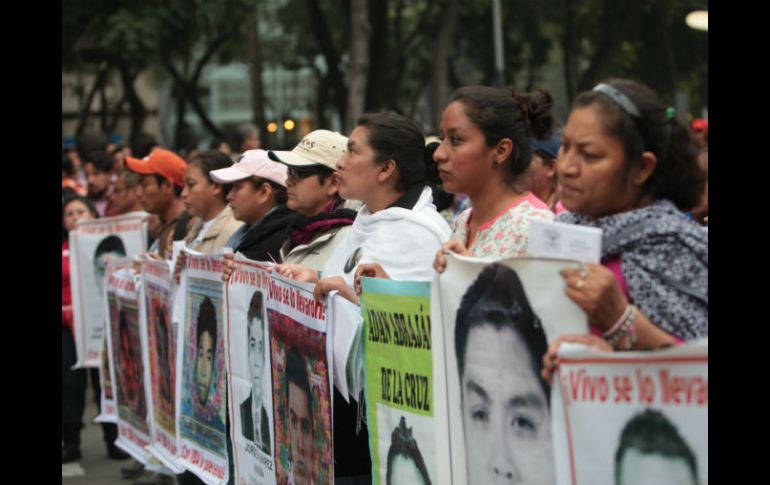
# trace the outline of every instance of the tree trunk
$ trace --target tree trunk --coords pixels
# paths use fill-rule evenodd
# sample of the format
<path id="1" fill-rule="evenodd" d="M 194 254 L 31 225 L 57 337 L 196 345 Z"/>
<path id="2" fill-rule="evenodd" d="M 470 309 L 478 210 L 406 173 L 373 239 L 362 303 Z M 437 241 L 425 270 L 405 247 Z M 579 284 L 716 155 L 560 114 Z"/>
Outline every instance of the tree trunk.
<path id="1" fill-rule="evenodd" d="M 448 78 L 448 58 L 457 21 L 458 11 L 458 0 L 449 0 L 443 15 L 441 23 L 441 28 L 435 45 L 433 71 L 432 81 L 434 94 L 431 112 L 433 116 L 431 120 L 431 126 L 438 126 L 441 115 L 450 95 L 450 88 Z"/>
<path id="2" fill-rule="evenodd" d="M 384 107 L 390 91 L 389 86 L 390 75 L 388 71 L 389 63 L 388 42 L 389 38 L 388 31 L 388 0 L 373 1 L 368 9 L 369 29 L 370 35 L 368 43 L 369 51 L 369 68 L 365 107 L 366 111 L 375 111 Z"/>
<path id="3" fill-rule="evenodd" d="M 109 65 L 105 62 L 101 62 L 92 88 L 87 95 L 85 101 L 80 110 L 76 132 L 76 136 L 82 135 L 85 129 L 87 123 L 94 97 L 106 80 L 109 69 Z"/>
<path id="4" fill-rule="evenodd" d="M 265 131 L 266 121 L 264 106 L 264 87 L 262 81 L 262 58 L 261 47 L 259 38 L 257 9 L 256 5 L 251 11 L 247 17 L 247 33 L 249 53 L 249 66 L 253 120 L 255 124 L 259 129 L 263 146 L 271 146 L 271 135 Z"/>
<path id="5" fill-rule="evenodd" d="M 571 105 L 575 95 L 575 84 L 576 66 L 575 62 L 576 58 L 575 53 L 576 45 L 574 20 L 577 9 L 576 0 L 564 0 L 564 16 L 563 21 L 564 29 L 562 39 L 562 47 L 564 74 L 564 78 L 567 100 L 567 106 Z"/>
<path id="6" fill-rule="evenodd" d="M 131 115 L 131 124 L 129 138 L 132 150 L 134 153 L 138 152 L 140 147 L 138 145 L 141 139 L 146 111 L 142 102 L 135 91 L 134 84 L 135 79 L 139 71 L 133 72 L 125 61 L 121 61 L 119 68 L 122 82 L 125 95 L 128 101 Z"/>
<path id="7" fill-rule="evenodd" d="M 369 42 L 370 26 L 368 20 L 368 0 L 351 0 L 351 60 L 345 132 L 349 133 L 354 127 L 356 121 L 363 114 L 367 87 L 367 74 L 369 66 Z"/>
<path id="8" fill-rule="evenodd" d="M 578 87 L 580 91 L 591 89 L 593 85 L 606 76 L 609 66 L 622 45 L 636 25 L 646 3 L 638 0 L 630 0 L 624 3 L 623 15 L 619 22 L 608 24 L 606 33 L 595 51 L 588 68 L 583 75 Z"/>
<path id="9" fill-rule="evenodd" d="M 311 22 L 314 34 L 326 61 L 328 71 L 326 76 L 333 94 L 333 99 L 340 117 L 341 117 L 343 126 L 345 126 L 346 105 L 347 101 L 347 90 L 342 73 L 339 66 L 340 65 L 339 56 L 330 35 L 328 23 L 322 9 L 320 7 L 318 0 L 307 0 L 310 18 L 315 20 Z"/>

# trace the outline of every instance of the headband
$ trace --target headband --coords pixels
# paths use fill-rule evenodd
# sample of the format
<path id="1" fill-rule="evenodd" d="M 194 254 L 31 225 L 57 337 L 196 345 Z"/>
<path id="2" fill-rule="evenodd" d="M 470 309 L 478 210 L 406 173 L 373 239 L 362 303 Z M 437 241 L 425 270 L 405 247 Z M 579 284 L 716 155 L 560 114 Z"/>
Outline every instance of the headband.
<path id="1" fill-rule="evenodd" d="M 617 104 L 628 114 L 634 117 L 638 118 L 640 115 L 639 111 L 633 102 L 624 94 L 616 88 L 604 83 L 600 83 L 593 88 L 593 91 L 599 92 L 607 96 Z"/>

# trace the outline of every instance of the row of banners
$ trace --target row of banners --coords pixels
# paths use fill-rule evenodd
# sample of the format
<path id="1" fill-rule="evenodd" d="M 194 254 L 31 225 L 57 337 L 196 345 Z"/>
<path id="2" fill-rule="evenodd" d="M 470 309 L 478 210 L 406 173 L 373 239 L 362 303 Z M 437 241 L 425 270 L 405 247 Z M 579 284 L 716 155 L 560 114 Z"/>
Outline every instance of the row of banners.
<path id="1" fill-rule="evenodd" d="M 189 469 L 208 484 L 226 483 L 231 472 L 237 484 L 333 484 L 332 394 L 335 388 L 348 400 L 365 398 L 374 484 L 451 484 L 516 482 L 546 484 L 629 484 L 641 478 L 650 483 L 708 483 L 708 342 L 697 342 L 657 352 L 599 353 L 578 345 L 562 346 L 560 367 L 550 387 L 539 375 L 547 343 L 559 335 L 587 333 L 586 316 L 565 295 L 560 270 L 579 263 L 564 260 L 517 258 L 494 263 L 450 255 L 446 271 L 431 283 L 365 279 L 359 307 L 334 294 L 323 304 L 313 301 L 312 285 L 287 280 L 268 271 L 270 265 L 236 257 L 234 272 L 228 283 L 221 282 L 223 255 L 188 252 L 179 285 L 171 277 L 172 262 L 146 259 L 135 265 L 131 256 L 142 251 L 145 230 L 139 214 L 133 219 L 92 221 L 72 232 L 73 267 L 76 333 L 81 366 L 101 366 L 103 396 L 100 420 L 116 420 L 119 431 L 118 445 L 146 464 L 152 455 L 176 473 Z M 115 235 L 124 241 L 125 255 L 107 262 L 102 293 L 81 291 L 98 278 L 94 255 L 101 239 Z M 226 432 L 230 434 L 232 463 L 228 463 Z"/>

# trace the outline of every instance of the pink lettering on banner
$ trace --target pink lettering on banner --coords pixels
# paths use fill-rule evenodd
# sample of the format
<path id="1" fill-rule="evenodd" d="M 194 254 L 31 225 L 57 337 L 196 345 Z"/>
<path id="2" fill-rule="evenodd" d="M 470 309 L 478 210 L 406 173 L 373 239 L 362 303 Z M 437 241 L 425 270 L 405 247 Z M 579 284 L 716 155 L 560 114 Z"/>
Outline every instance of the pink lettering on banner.
<path id="1" fill-rule="evenodd" d="M 195 465 L 199 465 L 201 461 L 201 456 L 198 450 L 192 450 L 192 452 L 191 463 Z"/>
<path id="2" fill-rule="evenodd" d="M 105 410 L 106 414 L 112 415 L 110 414 L 115 414 L 116 413 L 114 405 L 110 404 L 106 404 L 105 406 Z"/>
<path id="3" fill-rule="evenodd" d="M 690 376 L 686 377 L 672 376 L 668 370 L 660 370 L 659 375 L 662 403 L 672 405 L 689 405 L 708 406 L 708 381 L 700 376 Z"/>
<path id="4" fill-rule="evenodd" d="M 191 452 L 190 448 L 184 445 L 182 447 L 182 451 L 181 455 L 182 459 L 188 460 L 190 458 Z"/>
<path id="5" fill-rule="evenodd" d="M 588 376 L 585 369 L 581 369 L 578 371 L 570 370 L 568 378 L 571 396 L 573 401 L 593 402 L 595 401 L 606 402 L 609 395 L 609 385 L 605 376 Z"/>

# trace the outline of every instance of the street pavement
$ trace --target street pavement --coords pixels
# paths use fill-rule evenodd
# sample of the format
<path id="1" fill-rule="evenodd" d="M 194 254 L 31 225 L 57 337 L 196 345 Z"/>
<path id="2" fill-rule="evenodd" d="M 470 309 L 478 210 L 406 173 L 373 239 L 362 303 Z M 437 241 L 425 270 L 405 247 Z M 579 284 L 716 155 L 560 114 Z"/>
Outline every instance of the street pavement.
<path id="1" fill-rule="evenodd" d="M 106 445 L 103 439 L 101 425 L 92 421 L 98 413 L 94 399 L 94 393 L 90 384 L 88 387 L 84 417 L 85 426 L 81 433 L 81 448 L 82 458 L 77 462 L 62 465 L 62 485 L 108 485 L 112 484 L 129 485 L 135 481 L 121 478 L 120 468 L 128 466 L 134 463 L 132 459 L 122 460 L 113 460 L 108 458 Z"/>

